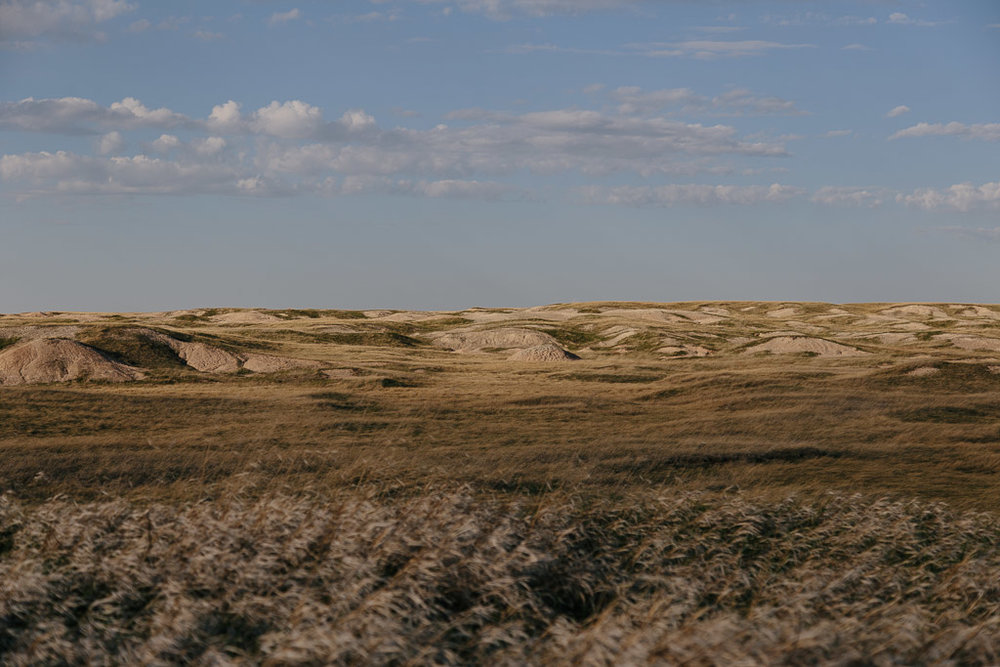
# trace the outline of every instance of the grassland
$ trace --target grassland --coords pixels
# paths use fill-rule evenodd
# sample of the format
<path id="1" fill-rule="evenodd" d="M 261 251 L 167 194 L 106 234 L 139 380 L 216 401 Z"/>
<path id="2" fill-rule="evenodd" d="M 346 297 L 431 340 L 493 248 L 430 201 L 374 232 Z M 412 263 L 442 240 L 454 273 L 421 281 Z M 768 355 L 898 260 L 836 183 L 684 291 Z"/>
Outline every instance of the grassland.
<path id="1" fill-rule="evenodd" d="M 129 383 L 70 382 L 0 386 L 0 627 L 0 662 L 244 662 L 288 663 L 627 662 L 787 664 L 996 663 L 1000 649 L 1000 591 L 992 580 L 1000 553 L 1000 308 L 964 305 L 701 303 L 671 304 L 592 303 L 440 313 L 291 310 L 266 312 L 217 309 L 163 314 L 43 314 L 0 317 L 0 336 L 12 350 L 34 336 L 69 336 L 145 372 L 144 379 Z M 199 372 L 162 340 L 317 363 L 275 372 Z M 541 334 L 583 359 L 557 363 L 510 361 L 507 343 Z"/>

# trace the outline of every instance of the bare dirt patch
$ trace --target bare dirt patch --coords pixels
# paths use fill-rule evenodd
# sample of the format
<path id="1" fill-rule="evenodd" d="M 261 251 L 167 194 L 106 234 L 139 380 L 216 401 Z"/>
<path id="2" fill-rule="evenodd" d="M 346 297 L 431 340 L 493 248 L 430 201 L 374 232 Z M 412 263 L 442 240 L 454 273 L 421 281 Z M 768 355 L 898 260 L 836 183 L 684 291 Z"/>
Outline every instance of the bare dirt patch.
<path id="1" fill-rule="evenodd" d="M 764 343 L 746 349 L 745 354 L 769 353 L 774 354 L 808 354 L 825 357 L 839 357 L 864 356 L 868 354 L 856 348 L 816 338 L 806 337 L 777 336 Z"/>
<path id="2" fill-rule="evenodd" d="M 12 385 L 63 382 L 80 379 L 88 379 L 115 382 L 124 382 L 140 379 L 145 376 L 140 369 L 116 362 L 94 349 L 77 342 L 63 339 L 37 339 L 5 349 L 0 355 L 0 385 Z"/>

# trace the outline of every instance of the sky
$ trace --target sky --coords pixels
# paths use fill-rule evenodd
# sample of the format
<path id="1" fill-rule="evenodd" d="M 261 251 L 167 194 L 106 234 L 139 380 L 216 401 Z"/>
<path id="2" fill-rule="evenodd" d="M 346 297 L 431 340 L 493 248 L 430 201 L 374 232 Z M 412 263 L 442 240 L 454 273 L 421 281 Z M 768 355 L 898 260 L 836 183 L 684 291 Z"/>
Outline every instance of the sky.
<path id="1" fill-rule="evenodd" d="M 144 311 L 208 306 L 450 309 L 606 300 L 661 301 L 736 300 L 1000 302 L 1000 4 L 994 0 L 300 0 L 294 1 L 0 0 L 0 313 L 33 310 Z"/>

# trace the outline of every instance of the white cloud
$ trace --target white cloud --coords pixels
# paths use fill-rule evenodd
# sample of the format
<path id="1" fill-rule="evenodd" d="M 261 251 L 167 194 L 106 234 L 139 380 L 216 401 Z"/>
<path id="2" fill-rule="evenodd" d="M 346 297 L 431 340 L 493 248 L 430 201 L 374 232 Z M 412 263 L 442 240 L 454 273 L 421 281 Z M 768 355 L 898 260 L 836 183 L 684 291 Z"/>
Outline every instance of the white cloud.
<path id="1" fill-rule="evenodd" d="M 209 116 L 208 121 L 209 127 L 222 131 L 237 132 L 242 124 L 242 119 L 240 109 L 240 104 L 231 99 L 223 104 L 214 106 Z"/>
<path id="2" fill-rule="evenodd" d="M 933 210 L 943 208 L 951 208 L 964 212 L 979 210 L 1000 210 L 1000 182 L 992 182 L 977 186 L 970 183 L 957 184 L 943 190 L 931 188 L 919 189 L 908 195 L 903 194 L 897 195 L 897 200 L 907 205 L 926 210 Z"/>
<path id="3" fill-rule="evenodd" d="M 274 26 L 290 22 L 291 21 L 299 19 L 301 15 L 300 9 L 294 8 L 285 12 L 275 12 L 267 20 L 268 25 Z"/>
<path id="4" fill-rule="evenodd" d="M 831 130 L 826 132 L 822 136 L 826 138 L 831 138 L 851 136 L 854 134 L 854 130 L 844 129 L 839 129 L 835 130 Z"/>
<path id="5" fill-rule="evenodd" d="M 298 100 L 293 100 L 282 103 L 273 100 L 268 106 L 258 109 L 249 120 L 249 127 L 257 133 L 286 138 L 301 138 L 313 135 L 321 126 L 323 122 L 323 114 L 319 108 Z"/>
<path id="6" fill-rule="evenodd" d="M 904 105 L 900 105 L 895 107 L 885 114 L 885 118 L 895 118 L 903 115 L 911 111 L 910 107 Z"/>
<path id="7" fill-rule="evenodd" d="M 899 12 L 894 12 L 888 16 L 888 23 L 898 25 L 908 25 L 922 27 L 932 27 L 941 24 L 936 22 L 914 19 L 908 16 L 907 14 Z"/>
<path id="8" fill-rule="evenodd" d="M 391 194 L 434 198 L 492 200 L 520 194 L 520 189 L 507 184 L 491 181 L 447 179 L 433 181 L 400 179 L 394 180 L 390 178 L 365 176 L 349 176 L 338 181 L 333 178 L 328 179 L 319 186 L 318 191 L 327 194 L 346 194 L 350 195 L 374 193 Z"/>
<path id="9" fill-rule="evenodd" d="M 178 148 L 181 146 L 181 142 L 177 136 L 168 134 L 163 134 L 158 138 L 152 142 L 151 146 L 154 151 L 160 153 L 165 153 Z"/>
<path id="10" fill-rule="evenodd" d="M 40 99 L 28 98 L 15 102 L 0 102 L 0 128 L 27 131 L 44 131 L 51 132 L 84 133 L 88 131 L 85 125 L 97 123 L 107 119 L 108 111 L 92 100 L 74 97 L 66 97 L 55 99 Z"/>
<path id="11" fill-rule="evenodd" d="M 454 5 L 464 12 L 484 15 L 494 20 L 508 20 L 519 15 L 533 16 L 537 17 L 559 14 L 575 14 L 593 11 L 629 8 L 641 4 L 639 0 L 417 0 L 422 4 L 446 4 L 446 15 Z"/>
<path id="12" fill-rule="evenodd" d="M 206 164 L 200 161 L 192 162 L 170 161 L 144 155 L 97 158 L 61 151 L 54 153 L 44 152 L 0 156 L 0 179 L 24 181 L 29 187 L 25 194 L 180 194 L 236 192 L 236 174 L 233 169 L 215 164 Z"/>
<path id="13" fill-rule="evenodd" d="M 42 38 L 56 40 L 102 39 L 104 35 L 98 31 L 98 25 L 134 10 L 137 5 L 121 0 L 1 0 L 0 5 L 0 44 L 26 39 Z"/>
<path id="14" fill-rule="evenodd" d="M 512 54 L 551 53 L 587 55 L 622 56 L 635 56 L 655 58 L 672 57 L 680 57 L 707 60 L 756 56 L 760 56 L 775 50 L 815 48 L 814 44 L 788 44 L 770 41 L 752 40 L 733 41 L 721 40 L 686 40 L 688 41 L 667 42 L 631 43 L 617 49 L 598 49 L 560 46 L 552 43 L 522 43 L 509 46 L 504 52 Z"/>
<path id="15" fill-rule="evenodd" d="M 994 242 L 1000 241 L 1000 227 L 988 228 L 971 228 L 955 226 L 939 227 L 937 230 L 977 240 L 984 240 Z"/>
<path id="16" fill-rule="evenodd" d="M 129 127 L 171 127 L 185 124 L 190 120 L 183 115 L 174 112 L 166 108 L 150 109 L 137 99 L 128 97 L 119 102 L 112 103 L 109 109 L 115 121 Z"/>
<path id="17" fill-rule="evenodd" d="M 376 124 L 375 118 L 363 110 L 357 109 L 345 112 L 340 119 L 341 124 L 350 131 L 362 131 L 368 129 L 374 128 Z"/>
<path id="18" fill-rule="evenodd" d="M 805 113 L 795 107 L 795 102 L 777 97 L 758 95 L 747 89 L 737 88 L 711 98 L 697 94 L 689 88 L 682 88 L 645 91 L 638 87 L 620 87 L 608 93 L 612 99 L 619 103 L 619 112 L 625 114 L 654 112 L 673 107 L 689 113 L 709 113 L 715 115 L 741 116 L 746 115 L 801 115 Z"/>
<path id="19" fill-rule="evenodd" d="M 759 40 L 741 40 L 737 41 L 719 40 L 690 40 L 678 42 L 665 42 L 628 45 L 639 54 L 650 57 L 688 57 L 708 60 L 722 58 L 758 56 L 777 50 L 792 50 L 816 47 L 812 44 L 790 44 Z"/>
<path id="20" fill-rule="evenodd" d="M 851 51 L 873 51 L 874 49 L 863 44 L 857 43 L 853 43 L 842 46 L 842 50 Z"/>
<path id="21" fill-rule="evenodd" d="M 875 186 L 859 187 L 823 186 L 810 197 L 812 202 L 827 205 L 839 205 L 875 208 L 892 199 L 894 193 L 888 189 Z"/>
<path id="22" fill-rule="evenodd" d="M 767 186 L 704 185 L 699 184 L 673 184 L 660 186 L 625 186 L 613 187 L 591 186 L 579 188 L 575 191 L 583 202 L 590 204 L 615 205 L 623 205 L 637 207 L 666 207 L 682 205 L 698 205 L 702 206 L 719 204 L 748 205 L 763 203 L 778 203 L 803 195 L 805 191 L 800 188 L 778 184 Z"/>
<path id="23" fill-rule="evenodd" d="M 849 15 L 834 16 L 820 12 L 813 12 L 809 11 L 788 15 L 767 15 L 761 18 L 763 23 L 785 27 L 796 26 L 818 25 L 835 27 L 866 26 L 876 25 L 878 21 L 877 17 Z"/>
<path id="24" fill-rule="evenodd" d="M 890 136 L 890 140 L 919 137 L 936 136 L 956 136 L 971 140 L 992 141 L 1000 141 L 1000 123 L 976 124 L 969 125 L 957 122 L 931 124 L 923 122 L 899 131 Z"/>
<path id="25" fill-rule="evenodd" d="M 134 33 L 138 33 L 146 31 L 152 27 L 152 23 L 147 19 L 140 19 L 131 23 L 127 28 L 128 32 Z"/>
<path id="26" fill-rule="evenodd" d="M 42 99 L 27 98 L 16 102 L 0 102 L 0 128 L 6 129 L 73 134 L 95 133 L 102 129 L 122 130 L 143 127 L 154 127 L 167 128 L 191 124 L 191 119 L 165 108 L 149 109 L 137 99 L 128 97 L 105 108 L 90 99 L 67 97 L 66 98 Z"/>
<path id="27" fill-rule="evenodd" d="M 194 37 L 202 41 L 208 42 L 221 40 L 225 38 L 225 34 L 220 32 L 214 32 L 198 29 L 193 34 Z"/>
<path id="28" fill-rule="evenodd" d="M 249 113 L 242 113 L 238 102 L 231 100 L 213 107 L 206 119 L 193 119 L 167 109 L 151 109 L 131 97 L 106 107 L 76 97 L 55 100 L 30 100 L 0 105 L 0 126 L 18 129 L 90 132 L 156 128 L 164 132 L 144 149 L 162 159 L 135 156 L 134 167 L 147 173 L 189 174 L 195 165 L 218 167 L 232 192 L 242 192 L 254 182 L 272 193 L 322 191 L 321 183 L 349 178 L 389 178 L 396 184 L 389 192 L 401 193 L 399 182 L 412 184 L 406 195 L 499 197 L 494 175 L 529 172 L 597 175 L 618 174 L 691 176 L 701 173 L 737 173 L 749 167 L 731 161 L 785 157 L 788 137 L 742 136 L 731 125 L 684 123 L 643 109 L 629 114 L 581 109 L 554 109 L 517 113 L 467 109 L 449 115 L 454 125 L 441 124 L 428 129 L 381 128 L 373 116 L 360 109 L 346 110 L 336 121 L 325 122 L 322 108 L 297 100 L 273 103 Z M 95 192 L 145 191 L 124 176 L 122 166 L 64 153 L 35 153 L 9 157 L 4 178 L 33 192 L 82 192 L 92 182 Z M 782 102 L 737 90 L 717 98 L 704 98 L 703 104 L 770 109 L 789 108 Z M 70 158 L 82 171 L 80 176 L 59 173 L 54 167 Z M 172 127 L 196 134 L 193 138 L 180 139 Z M 177 176 L 173 192 L 188 182 Z M 116 189 L 105 184 L 108 178 L 119 184 Z M 192 182 L 193 192 L 206 191 Z M 151 182 L 148 192 L 161 191 Z M 237 180 L 247 180 L 243 187 L 236 187 Z"/>
<path id="29" fill-rule="evenodd" d="M 520 55 L 535 53 L 557 53 L 581 55 L 603 55 L 610 56 L 631 55 L 626 52 L 613 50 L 567 47 L 563 47 L 549 43 L 538 44 L 532 43 L 522 43 L 508 46 L 505 50 L 505 53 Z"/>
<path id="30" fill-rule="evenodd" d="M 119 131 L 112 131 L 102 136 L 98 143 L 97 149 L 100 154 L 107 155 L 121 151 L 125 143 L 123 137 Z"/>
<path id="31" fill-rule="evenodd" d="M 192 145 L 196 153 L 203 156 L 207 156 L 216 155 L 226 148 L 227 143 L 224 138 L 216 136 L 209 137 L 195 140 Z"/>

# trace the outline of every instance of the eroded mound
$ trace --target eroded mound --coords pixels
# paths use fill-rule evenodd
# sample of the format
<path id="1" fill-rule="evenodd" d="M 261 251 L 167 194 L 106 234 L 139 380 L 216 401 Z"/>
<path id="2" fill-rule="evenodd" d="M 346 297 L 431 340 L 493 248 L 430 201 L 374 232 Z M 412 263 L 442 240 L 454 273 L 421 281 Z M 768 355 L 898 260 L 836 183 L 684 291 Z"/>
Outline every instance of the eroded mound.
<path id="1" fill-rule="evenodd" d="M 322 365 L 316 361 L 253 353 L 234 352 L 204 342 L 185 340 L 176 337 L 182 334 L 142 327 L 112 327 L 91 332 L 86 338 L 87 342 L 127 363 L 148 368 L 188 367 L 201 372 L 212 373 L 236 373 L 242 369 L 258 373 L 271 373 L 297 368 L 317 368 Z"/>
<path id="2" fill-rule="evenodd" d="M 255 311 L 235 311 L 212 316 L 211 320 L 216 323 L 223 324 L 249 324 L 278 322 L 282 319 L 270 313 Z"/>
<path id="3" fill-rule="evenodd" d="M 769 353 L 774 354 L 798 354 L 805 353 L 825 357 L 838 357 L 863 356 L 869 354 L 856 348 L 816 338 L 808 337 L 776 336 L 763 343 L 746 349 L 745 354 Z"/>
<path id="4" fill-rule="evenodd" d="M 492 349 L 523 349 L 547 345 L 557 346 L 553 337 L 543 332 L 531 329 L 504 327 L 485 330 L 454 330 L 449 332 L 431 335 L 431 340 L 436 345 L 448 348 L 458 352 L 476 352 Z"/>
<path id="5" fill-rule="evenodd" d="M 269 373 L 295 369 L 300 368 L 319 368 L 322 364 L 319 362 L 312 360 L 297 359 L 272 355 L 268 355 L 251 353 L 251 354 L 242 355 L 242 368 L 256 373 Z"/>
<path id="6" fill-rule="evenodd" d="M 62 382 L 80 379 L 90 379 L 117 382 L 124 382 L 140 379 L 145 376 L 139 369 L 112 360 L 97 350 L 75 341 L 60 339 L 37 339 L 0 351 L 0 385 L 11 385 Z"/>
<path id="7" fill-rule="evenodd" d="M 559 347 L 558 345 L 552 344 L 545 344 L 522 349 L 518 350 L 508 357 L 509 360 L 516 361 L 549 362 L 576 361 L 580 359 L 580 357 Z"/>

